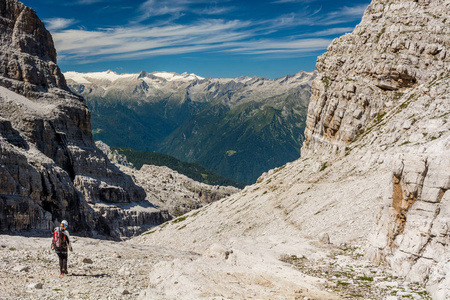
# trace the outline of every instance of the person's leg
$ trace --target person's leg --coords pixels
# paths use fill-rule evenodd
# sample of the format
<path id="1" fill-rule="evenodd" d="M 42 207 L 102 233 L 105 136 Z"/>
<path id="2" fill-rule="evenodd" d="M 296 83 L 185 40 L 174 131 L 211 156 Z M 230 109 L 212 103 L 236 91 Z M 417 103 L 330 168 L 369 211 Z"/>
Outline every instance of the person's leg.
<path id="1" fill-rule="evenodd" d="M 63 253 L 63 272 L 66 274 L 68 274 L 67 262 L 68 260 L 68 253 L 66 252 L 67 253 Z"/>
<path id="2" fill-rule="evenodd" d="M 64 270 L 64 257 L 63 253 L 59 252 L 57 254 L 59 258 L 60 274 L 63 274 Z"/>
<path id="3" fill-rule="evenodd" d="M 67 268 L 67 263 L 69 254 L 66 252 L 64 259 L 64 270 L 66 273 L 67 275 L 69 272 Z"/>

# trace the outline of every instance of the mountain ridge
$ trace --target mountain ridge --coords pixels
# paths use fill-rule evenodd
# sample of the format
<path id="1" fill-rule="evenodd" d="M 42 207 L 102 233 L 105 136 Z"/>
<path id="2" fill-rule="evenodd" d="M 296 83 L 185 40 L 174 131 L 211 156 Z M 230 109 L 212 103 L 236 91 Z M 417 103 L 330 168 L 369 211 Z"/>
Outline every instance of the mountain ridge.
<path id="1" fill-rule="evenodd" d="M 150 73 L 144 72 L 120 75 L 112 72 L 82 73 L 71 72 L 66 74 L 71 90 L 85 97 L 92 112 L 92 126 L 95 139 L 105 140 L 110 146 L 127 147 L 142 151 L 153 151 L 171 155 L 183 161 L 198 163 L 226 177 L 248 183 L 254 182 L 261 173 L 271 168 L 280 166 L 299 157 L 311 80 L 316 76 L 314 72 L 301 72 L 275 79 L 268 79 L 263 77 L 213 78 L 203 78 L 189 73 L 179 74 L 159 71 Z"/>

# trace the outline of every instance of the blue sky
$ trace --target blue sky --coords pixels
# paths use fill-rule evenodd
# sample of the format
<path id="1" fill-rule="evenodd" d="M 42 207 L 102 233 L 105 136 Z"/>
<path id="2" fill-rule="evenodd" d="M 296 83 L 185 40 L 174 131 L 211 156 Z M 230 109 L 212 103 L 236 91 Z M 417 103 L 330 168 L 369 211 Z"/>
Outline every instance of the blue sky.
<path id="1" fill-rule="evenodd" d="M 58 54 L 58 63 L 63 71 L 76 71 L 83 72 L 111 70 L 121 73 L 134 73 L 144 70 L 150 72 L 155 71 L 186 72 L 208 77 L 262 76 L 276 78 L 303 70 L 309 71 L 314 69 L 317 56 L 323 53 L 333 39 L 353 30 L 360 21 L 369 0 L 338 1 L 314 0 L 208 0 L 61 0 L 21 0 L 24 4 L 33 8 L 52 34 Z"/>

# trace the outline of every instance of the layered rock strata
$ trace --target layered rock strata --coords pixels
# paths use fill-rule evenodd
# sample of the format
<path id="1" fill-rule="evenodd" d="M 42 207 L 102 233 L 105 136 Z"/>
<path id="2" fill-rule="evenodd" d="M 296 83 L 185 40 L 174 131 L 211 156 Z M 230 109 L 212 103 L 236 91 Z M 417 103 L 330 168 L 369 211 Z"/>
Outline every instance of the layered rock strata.
<path id="1" fill-rule="evenodd" d="M 1 0 L 0 5 L 0 33 L 1 38 L 0 51 L 0 162 L 0 230 L 50 229 L 56 221 L 67 219 L 74 231 L 87 234 L 102 234 L 111 235 L 115 237 L 132 234 L 118 228 L 121 221 L 130 226 L 145 226 L 156 225 L 167 219 L 167 213 L 154 209 L 141 210 L 137 218 L 115 204 L 144 203 L 145 193 L 143 189 L 135 185 L 131 178 L 120 171 L 94 144 L 90 130 L 90 115 L 84 99 L 71 93 L 67 87 L 65 80 L 56 63 L 56 55 L 51 36 L 33 10 L 14 0 Z M 110 208 L 115 213 L 104 213 Z"/>
<path id="2" fill-rule="evenodd" d="M 450 3 L 446 1 L 372 1 L 365 13 L 361 23 L 353 32 L 334 41 L 329 47 L 327 53 L 318 58 L 317 65 L 319 75 L 313 84 L 313 94 L 309 108 L 302 155 L 309 156 L 320 154 L 347 153 L 358 147 L 368 150 L 382 151 L 379 156 L 392 162 L 392 178 L 386 185 L 387 196 L 383 200 L 382 208 L 372 240 L 375 250 L 372 254 L 379 259 L 386 259 L 399 274 L 429 285 L 448 285 L 450 278 L 445 274 L 449 267 L 450 218 L 448 190 L 450 186 L 450 145 L 447 121 L 450 108 L 448 79 L 450 75 Z M 438 298 L 448 297 L 448 291 L 436 293 Z M 399 145 L 408 147 L 392 148 Z"/>
<path id="3" fill-rule="evenodd" d="M 445 1 L 373 1 L 367 9 L 361 22 L 353 32 L 333 41 L 325 53 L 317 59 L 318 78 L 313 82 L 311 101 L 309 107 L 303 155 L 311 152 L 319 154 L 344 152 L 346 146 L 358 136 L 359 131 L 366 128 L 371 120 L 384 114 L 390 106 L 399 102 L 406 91 L 449 72 L 450 53 L 449 49 L 447 11 L 450 5 Z"/>

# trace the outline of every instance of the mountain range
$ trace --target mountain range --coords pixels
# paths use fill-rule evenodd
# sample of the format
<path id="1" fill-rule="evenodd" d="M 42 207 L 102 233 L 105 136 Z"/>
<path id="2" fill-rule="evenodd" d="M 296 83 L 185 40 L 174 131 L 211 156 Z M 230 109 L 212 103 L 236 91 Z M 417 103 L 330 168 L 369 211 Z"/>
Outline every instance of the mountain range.
<path id="1" fill-rule="evenodd" d="M 276 79 L 241 77 L 230 79 L 203 78 L 194 74 L 161 72 L 130 74 L 120 74 L 110 71 L 93 73 L 83 73 L 69 72 L 64 73 L 71 90 L 86 99 L 92 114 L 92 130 L 94 139 L 101 140 L 112 146 L 132 148 L 136 150 L 160 152 L 171 155 L 183 161 L 199 163 L 223 176 L 247 183 L 253 183 L 263 172 L 298 158 L 303 139 L 308 101 L 310 96 L 310 84 L 316 75 L 316 72 L 300 72 L 294 75 Z"/>

